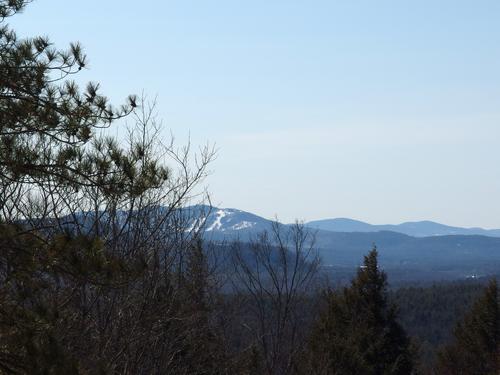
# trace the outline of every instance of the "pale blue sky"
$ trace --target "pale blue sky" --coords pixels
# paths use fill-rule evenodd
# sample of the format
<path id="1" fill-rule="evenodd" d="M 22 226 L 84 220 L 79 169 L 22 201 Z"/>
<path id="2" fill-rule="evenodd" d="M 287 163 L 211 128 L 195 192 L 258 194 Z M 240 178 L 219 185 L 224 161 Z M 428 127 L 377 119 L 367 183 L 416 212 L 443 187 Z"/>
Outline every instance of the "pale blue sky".
<path id="1" fill-rule="evenodd" d="M 82 41 L 91 63 L 81 78 L 100 82 L 105 93 L 118 103 L 131 93 L 158 95 L 160 114 L 166 126 L 182 140 L 190 133 L 195 143 L 215 142 L 220 152 L 212 166 L 213 174 L 207 181 L 215 204 L 247 210 L 270 218 L 277 214 L 281 220 L 350 217 L 376 223 L 397 223 L 402 221 L 429 219 L 455 225 L 500 227 L 500 0 L 342 1 L 223 1 L 37 0 L 21 15 L 10 21 L 22 35 L 47 34 L 60 48 L 71 41 Z"/>

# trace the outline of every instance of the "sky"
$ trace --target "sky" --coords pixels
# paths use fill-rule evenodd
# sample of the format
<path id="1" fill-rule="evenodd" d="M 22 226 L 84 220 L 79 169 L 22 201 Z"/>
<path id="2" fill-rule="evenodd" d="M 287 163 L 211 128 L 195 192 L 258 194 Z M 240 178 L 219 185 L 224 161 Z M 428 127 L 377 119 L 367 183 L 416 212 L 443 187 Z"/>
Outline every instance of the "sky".
<path id="1" fill-rule="evenodd" d="M 219 152 L 206 183 L 214 205 L 241 209 L 269 218 L 277 216 L 282 222 L 347 217 L 379 224 L 421 220 L 432 220 L 452 225 L 500 228 L 500 21 L 500 1 L 422 0 L 418 1 L 328 0 L 178 1 L 85 0 L 35 0 L 23 13 L 7 21 L 22 36 L 47 35 L 60 49 L 77 40 L 82 43 L 90 63 L 77 80 L 100 82 L 103 93 L 118 105 L 130 94 L 144 93 L 158 100 L 158 114 L 165 127 L 164 138 L 173 134 L 182 142 L 190 136 L 193 145 L 214 144 Z"/>

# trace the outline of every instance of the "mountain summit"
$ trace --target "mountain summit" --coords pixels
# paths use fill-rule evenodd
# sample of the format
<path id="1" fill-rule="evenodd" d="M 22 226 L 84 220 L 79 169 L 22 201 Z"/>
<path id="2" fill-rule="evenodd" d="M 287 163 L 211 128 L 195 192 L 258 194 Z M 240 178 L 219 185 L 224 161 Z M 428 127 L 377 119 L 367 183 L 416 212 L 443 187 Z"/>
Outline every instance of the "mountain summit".
<path id="1" fill-rule="evenodd" d="M 500 229 L 467 228 L 455 227 L 442 224 L 431 221 L 405 222 L 400 224 L 395 224 L 375 225 L 360 221 L 347 218 L 335 218 L 306 222 L 305 226 L 315 229 L 332 232 L 344 232 L 348 233 L 357 232 L 369 233 L 378 232 L 385 232 L 389 231 L 403 234 L 414 237 L 448 236 L 451 235 L 479 235 L 493 237 L 500 237 Z M 239 233 L 256 233 L 270 228 L 272 221 L 252 213 L 232 208 L 222 208 L 200 205 L 189 207 L 185 209 L 193 218 L 189 229 L 195 228 L 198 225 L 203 225 L 205 232 L 232 234 Z"/>
<path id="2" fill-rule="evenodd" d="M 343 218 L 337 218 L 333 219 L 329 219 L 313 221 L 308 222 L 306 225 L 312 228 L 336 232 L 369 232 L 390 231 L 404 234 L 415 237 L 424 237 L 450 235 L 480 235 L 494 237 L 500 237 L 500 229 L 494 229 L 490 230 L 479 228 L 465 228 L 449 226 L 431 221 L 406 222 L 395 225 L 391 224 L 381 225 L 373 225 L 365 222 Z"/>

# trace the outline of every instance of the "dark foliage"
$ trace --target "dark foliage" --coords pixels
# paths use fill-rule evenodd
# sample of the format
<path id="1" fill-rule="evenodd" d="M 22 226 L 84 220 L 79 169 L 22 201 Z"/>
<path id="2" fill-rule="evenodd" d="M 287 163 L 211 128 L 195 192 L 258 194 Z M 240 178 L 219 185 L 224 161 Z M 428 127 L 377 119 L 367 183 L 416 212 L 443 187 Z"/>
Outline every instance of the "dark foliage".
<path id="1" fill-rule="evenodd" d="M 364 265 L 359 270 L 357 276 L 352 282 L 350 287 L 345 288 L 341 291 L 328 291 L 325 295 L 327 306 L 320 318 L 311 338 L 311 367 L 314 374 L 411 374 L 414 362 L 409 339 L 396 319 L 396 308 L 388 302 L 386 275 L 378 268 L 377 259 L 377 252 L 375 248 L 365 258 Z"/>
<path id="2" fill-rule="evenodd" d="M 498 296 L 498 286 L 496 280 L 492 280 L 481 297 L 475 302 L 473 306 L 461 321 L 455 326 L 453 342 L 447 346 L 440 352 L 437 367 L 437 373 L 445 375 L 463 374 L 466 375 L 494 375 L 500 373 L 500 306 Z"/>
<path id="3" fill-rule="evenodd" d="M 420 355 L 420 361 L 422 366 L 429 369 L 434 365 L 435 355 L 439 347 L 448 343 L 451 339 L 454 326 L 464 315 L 483 291 L 485 285 L 480 281 L 461 281 L 444 283 L 427 286 L 401 288 L 390 292 L 390 298 L 393 303 L 398 306 L 398 314 L 400 323 L 411 337 L 413 337 L 418 344 Z"/>
<path id="4" fill-rule="evenodd" d="M 86 67 L 86 57 L 77 43 L 64 50 L 57 49 L 45 38 L 20 39 L 4 22 L 31 1 L 0 0 L 0 203 L 0 374 L 281 374 L 410 374 L 415 363 L 408 338 L 397 320 L 396 309 L 388 299 L 386 276 L 378 267 L 376 249 L 370 253 L 349 288 L 326 292 L 324 300 L 317 298 L 316 272 L 318 264 L 313 238 L 301 224 L 285 230 L 277 224 L 248 245 L 212 246 L 202 241 L 203 216 L 186 218 L 183 209 L 193 197 L 193 190 L 201 182 L 214 155 L 211 148 L 204 148 L 192 161 L 189 146 L 180 149 L 162 139 L 154 114 L 154 104 L 130 96 L 127 104 L 115 110 L 92 82 L 83 91 L 69 78 Z M 493 308 L 491 291 L 455 331 L 457 342 L 443 352 L 441 366 L 447 368 L 446 358 L 455 358 L 472 339 L 480 350 L 463 357 L 467 366 L 478 360 L 490 372 L 492 355 L 491 328 L 498 339 L 498 323 L 490 319 L 499 312 Z M 100 132 L 123 116 L 132 116 L 134 124 L 123 143 Z M 316 305 L 327 305 L 316 323 Z M 428 309 L 438 309 L 433 296 Z M 411 314 L 406 310 L 403 321 Z"/>

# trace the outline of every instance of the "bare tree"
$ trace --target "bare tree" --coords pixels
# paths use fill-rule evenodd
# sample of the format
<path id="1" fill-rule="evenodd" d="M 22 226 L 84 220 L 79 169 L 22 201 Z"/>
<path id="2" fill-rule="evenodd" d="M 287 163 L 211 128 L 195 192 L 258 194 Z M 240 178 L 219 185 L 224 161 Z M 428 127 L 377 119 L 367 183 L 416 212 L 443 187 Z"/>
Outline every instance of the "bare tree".
<path id="1" fill-rule="evenodd" d="M 269 374 L 288 374 L 292 372 L 297 358 L 303 347 L 305 337 L 304 324 L 307 320 L 304 315 L 303 303 L 307 303 L 307 296 L 315 279 L 319 264 L 319 259 L 314 248 L 314 236 L 300 223 L 288 226 L 274 222 L 270 232 L 264 232 L 248 244 L 236 243 L 233 250 L 233 285 L 237 293 L 247 301 L 242 304 L 246 312 L 242 312 L 243 326 L 253 339 L 246 344 L 250 347 L 258 347 L 258 353 L 263 359 L 265 371 Z"/>
<path id="2" fill-rule="evenodd" d="M 27 354 L 21 337 L 32 336 L 36 347 L 50 347 L 44 338 L 51 337 L 58 347 L 56 354 L 62 358 L 64 352 L 69 353 L 68 363 L 76 360 L 80 369 L 128 374 L 190 371 L 185 355 L 196 350 L 189 338 L 194 337 L 197 327 L 192 320 L 181 280 L 201 226 L 189 229 L 191 217 L 186 217 L 184 207 L 197 197 L 202 199 L 195 190 L 207 175 L 207 167 L 215 155 L 213 148 L 204 147 L 194 157 L 189 145 L 178 149 L 172 140 L 165 144 L 160 134 L 160 125 L 154 116 L 155 104 L 142 99 L 134 115 L 134 124 L 128 135 L 128 146 L 122 147 L 109 137 L 98 136 L 81 151 L 80 161 L 87 171 L 94 170 L 95 184 L 77 184 L 50 174 L 37 174 L 26 180 L 1 179 L 2 247 L 0 258 L 2 331 L 4 341 L 22 345 L 20 349 L 14 345 L 0 347 L 0 358 L 12 358 L 13 363 L 24 363 Z M 25 295 L 20 306 L 17 301 L 21 290 Z M 51 312 L 41 319 L 37 310 Z M 55 354 L 42 352 L 39 357 L 46 358 Z M 40 361 L 31 355 L 35 367 Z M 21 371 L 30 372 L 30 366 Z"/>

